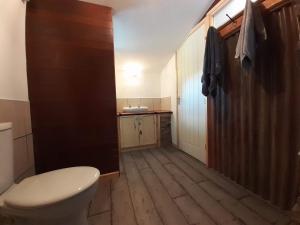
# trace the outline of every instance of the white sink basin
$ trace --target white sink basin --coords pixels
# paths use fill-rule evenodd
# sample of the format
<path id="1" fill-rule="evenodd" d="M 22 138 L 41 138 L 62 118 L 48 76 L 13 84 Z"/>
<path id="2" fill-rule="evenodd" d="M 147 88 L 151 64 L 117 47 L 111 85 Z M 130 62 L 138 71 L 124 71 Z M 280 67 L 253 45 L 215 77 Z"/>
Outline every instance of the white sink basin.
<path id="1" fill-rule="evenodd" d="M 128 113 L 141 113 L 146 112 L 148 111 L 148 107 L 144 106 L 140 106 L 138 107 L 123 107 L 123 112 Z"/>

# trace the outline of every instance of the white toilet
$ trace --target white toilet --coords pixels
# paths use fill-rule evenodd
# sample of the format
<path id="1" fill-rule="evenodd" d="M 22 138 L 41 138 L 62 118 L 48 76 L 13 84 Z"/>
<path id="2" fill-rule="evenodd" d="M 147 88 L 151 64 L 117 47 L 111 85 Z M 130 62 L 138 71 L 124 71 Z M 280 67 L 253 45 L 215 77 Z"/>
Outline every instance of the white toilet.
<path id="1" fill-rule="evenodd" d="M 15 225 L 87 225 L 87 210 L 89 204 L 96 192 L 100 173 L 96 168 L 90 167 L 75 167 L 58 170 L 30 177 L 25 179 L 18 184 L 14 184 L 13 146 L 12 127 L 12 123 L 0 123 L 0 216 L 8 217 L 13 219 Z"/>

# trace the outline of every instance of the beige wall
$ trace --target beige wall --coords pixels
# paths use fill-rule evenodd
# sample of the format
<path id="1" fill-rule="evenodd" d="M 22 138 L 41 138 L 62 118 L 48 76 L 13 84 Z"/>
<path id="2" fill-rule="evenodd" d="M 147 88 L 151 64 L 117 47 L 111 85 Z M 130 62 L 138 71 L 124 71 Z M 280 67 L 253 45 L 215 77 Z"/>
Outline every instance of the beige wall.
<path id="1" fill-rule="evenodd" d="M 24 177 L 34 174 L 34 164 L 32 132 L 31 126 L 30 111 L 29 103 L 27 102 L 11 100 L 0 100 L 0 122 L 12 122 L 13 124 L 14 151 L 14 169 L 15 181 L 19 180 Z M 1 177 L 1 170 L 0 175 Z M 1 163 L 2 158 L 0 162 Z"/>
<path id="2" fill-rule="evenodd" d="M 147 106 L 150 111 L 157 110 L 161 110 L 161 99 L 159 98 L 118 98 L 117 101 L 117 110 L 118 112 L 122 112 L 124 107 L 133 106 L 131 107 L 143 106 Z"/>
<path id="3" fill-rule="evenodd" d="M 177 82 L 176 61 L 176 55 L 173 55 L 173 56 L 168 63 L 164 68 L 161 74 L 161 95 L 163 103 L 162 102 L 163 107 L 170 107 L 170 110 L 173 112 L 171 120 L 172 128 L 172 141 L 174 145 L 177 145 Z"/>
<path id="4" fill-rule="evenodd" d="M 0 1 L 0 122 L 13 122 L 14 152 L 14 162 L 15 180 L 17 181 L 34 173 L 34 165 L 33 148 L 30 114 L 30 109 L 28 99 L 28 92 L 26 66 L 25 39 L 25 20 L 26 4 L 21 0 L 10 0 L 6 1 Z M 0 159 L 0 161 L 6 159 Z"/>
<path id="5" fill-rule="evenodd" d="M 171 109 L 171 99 L 170 97 L 167 97 L 163 98 L 123 98 L 117 99 L 117 110 L 118 112 L 122 112 L 123 111 L 123 107 L 127 107 L 129 106 L 133 107 L 142 106 L 147 106 L 149 111 L 161 110 L 165 110 L 170 111 Z"/>
<path id="6" fill-rule="evenodd" d="M 0 99 L 5 99 L 27 101 L 28 99 L 27 77 L 26 72 L 26 65 L 25 42 L 25 20 L 26 4 L 21 0 L 1 0 L 0 3 Z"/>
<path id="7" fill-rule="evenodd" d="M 136 79 L 137 80 L 132 81 L 122 74 L 123 73 L 117 72 L 116 75 L 116 86 L 117 98 L 160 98 L 160 75 L 152 74 L 154 75 L 146 74 L 141 74 L 140 78 Z"/>

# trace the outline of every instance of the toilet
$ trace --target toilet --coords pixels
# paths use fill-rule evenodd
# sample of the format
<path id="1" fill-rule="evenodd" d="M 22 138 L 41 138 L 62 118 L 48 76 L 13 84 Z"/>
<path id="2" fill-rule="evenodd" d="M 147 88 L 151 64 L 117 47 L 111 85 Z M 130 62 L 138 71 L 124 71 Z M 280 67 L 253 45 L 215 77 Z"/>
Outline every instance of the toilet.
<path id="1" fill-rule="evenodd" d="M 14 225 L 88 225 L 87 218 L 87 212 L 89 204 L 96 192 L 100 173 L 98 169 L 91 167 L 74 167 L 57 170 L 26 178 L 18 184 L 14 184 L 13 146 L 12 123 L 0 123 L 0 213 L 0 217 L 8 218 L 12 220 Z"/>

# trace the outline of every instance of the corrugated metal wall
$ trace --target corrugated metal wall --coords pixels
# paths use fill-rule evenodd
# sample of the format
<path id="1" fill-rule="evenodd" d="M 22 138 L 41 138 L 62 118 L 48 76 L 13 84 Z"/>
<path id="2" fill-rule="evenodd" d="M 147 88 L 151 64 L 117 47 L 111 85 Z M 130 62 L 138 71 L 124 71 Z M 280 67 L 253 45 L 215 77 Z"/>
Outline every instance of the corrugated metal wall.
<path id="1" fill-rule="evenodd" d="M 296 200 L 300 178 L 299 173 L 299 158 L 297 154 L 300 150 L 300 60 L 299 19 L 296 15 L 295 4 L 292 3 L 265 15 L 265 22 L 268 33 L 268 41 L 260 47 L 257 53 L 257 63 L 255 71 L 248 73 L 241 70 L 239 61 L 234 59 L 236 45 L 238 37 L 238 33 L 232 35 L 225 40 L 226 58 L 226 67 L 222 87 L 218 87 L 218 93 L 215 99 L 209 99 L 208 116 L 209 165 L 225 175 L 282 208 L 291 208 Z"/>

